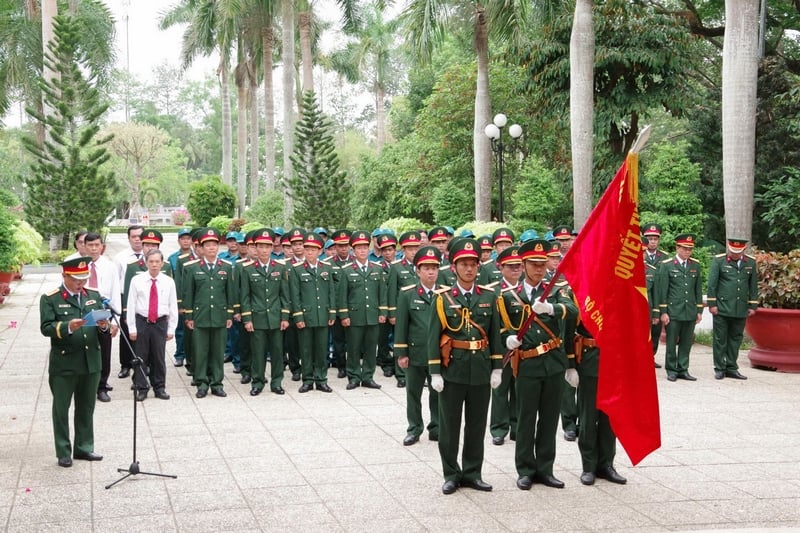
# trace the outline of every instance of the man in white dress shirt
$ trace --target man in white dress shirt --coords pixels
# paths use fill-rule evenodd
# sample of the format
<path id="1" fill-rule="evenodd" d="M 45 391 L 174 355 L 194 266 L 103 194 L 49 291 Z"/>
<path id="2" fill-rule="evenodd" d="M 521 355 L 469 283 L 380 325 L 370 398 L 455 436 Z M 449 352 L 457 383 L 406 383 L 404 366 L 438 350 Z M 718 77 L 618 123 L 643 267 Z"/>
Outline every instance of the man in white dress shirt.
<path id="1" fill-rule="evenodd" d="M 130 284 L 127 303 L 127 319 L 130 341 L 136 341 L 137 354 L 142 361 L 141 367 L 134 372 L 134 383 L 137 390 L 136 399 L 141 402 L 146 398 L 149 389 L 145 370 L 149 370 L 149 380 L 156 397 L 167 401 L 169 397 L 165 389 L 165 346 L 167 341 L 173 338 L 178 319 L 177 293 L 173 279 L 161 272 L 164 261 L 162 252 L 156 248 L 147 252 L 145 259 L 148 270 L 134 276 Z"/>
<path id="2" fill-rule="evenodd" d="M 87 256 L 91 257 L 92 261 L 89 265 L 90 273 L 86 286 L 99 292 L 103 298 L 108 300 L 112 309 L 118 316 L 121 311 L 121 291 L 116 267 L 112 261 L 102 254 L 104 246 L 101 235 L 95 232 L 88 232 L 83 237 L 83 245 Z M 102 364 L 101 374 L 97 394 L 97 400 L 104 402 L 110 402 L 109 391 L 114 390 L 108 383 L 111 367 L 111 353 L 112 347 L 111 336 L 102 336 L 98 336 L 100 344 Z M 116 330 L 117 326 L 111 326 Z"/>
<path id="3" fill-rule="evenodd" d="M 119 283 L 119 287 L 121 298 L 124 287 L 125 277 L 128 264 L 133 261 L 137 261 L 143 257 L 143 250 L 142 235 L 144 228 L 138 225 L 132 225 L 128 227 L 127 232 L 130 247 L 118 253 L 114 258 L 114 262 L 117 268 Z M 131 349 L 126 342 L 122 341 L 119 344 L 119 359 L 121 367 L 118 377 L 121 379 L 128 377 L 130 373 L 133 356 Z M 128 324 L 125 316 L 123 315 L 120 321 L 120 326 L 124 335 L 128 337 Z"/>

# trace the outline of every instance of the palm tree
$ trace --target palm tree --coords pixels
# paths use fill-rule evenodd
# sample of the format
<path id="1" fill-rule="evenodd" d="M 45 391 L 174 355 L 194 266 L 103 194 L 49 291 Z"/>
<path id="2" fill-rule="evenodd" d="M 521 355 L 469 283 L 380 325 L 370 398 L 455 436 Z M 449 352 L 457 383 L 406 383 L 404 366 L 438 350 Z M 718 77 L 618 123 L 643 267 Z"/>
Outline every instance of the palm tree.
<path id="1" fill-rule="evenodd" d="M 593 124 L 594 112 L 593 102 L 594 94 L 594 71 L 595 37 L 592 16 L 593 0 L 576 0 L 570 44 L 570 127 L 572 156 L 574 227 L 581 228 L 592 209 Z"/>
<path id="2" fill-rule="evenodd" d="M 723 182 L 726 228 L 727 237 L 750 239 L 752 231 L 754 180 L 757 84 L 758 72 L 758 36 L 759 6 L 758 0 L 726 0 L 725 5 L 725 30 L 722 71 L 722 108 Z"/>
<path id="3" fill-rule="evenodd" d="M 294 40 L 295 13 L 294 6 L 294 0 L 282 0 L 281 7 L 282 39 L 282 66 L 283 124 L 283 180 L 284 186 L 288 192 L 290 181 L 293 177 L 291 157 L 294 147 L 294 140 L 295 118 L 293 109 L 294 91 L 294 57 L 295 53 Z M 284 219 L 287 221 L 291 219 L 293 208 L 291 197 L 287 193 L 285 197 L 284 212 Z"/>
<path id="4" fill-rule="evenodd" d="M 475 220 L 489 220 L 491 216 L 491 146 L 489 138 L 484 134 L 484 129 L 491 119 L 491 105 L 489 91 L 489 33 L 500 39 L 517 40 L 529 20 L 530 3 L 520 0 L 488 0 L 458 3 L 445 3 L 432 0 L 411 0 L 403 15 L 406 28 L 417 60 L 421 62 L 428 62 L 434 47 L 442 42 L 448 18 L 455 20 L 472 20 L 473 44 L 477 59 L 477 77 L 474 116 L 473 142 L 475 192 Z"/>

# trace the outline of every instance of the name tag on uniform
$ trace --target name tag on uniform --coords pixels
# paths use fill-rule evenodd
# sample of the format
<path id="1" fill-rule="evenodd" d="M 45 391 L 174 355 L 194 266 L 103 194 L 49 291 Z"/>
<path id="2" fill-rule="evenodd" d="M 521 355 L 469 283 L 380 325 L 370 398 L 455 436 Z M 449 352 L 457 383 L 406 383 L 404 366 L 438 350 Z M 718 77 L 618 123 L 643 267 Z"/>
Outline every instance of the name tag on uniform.
<path id="1" fill-rule="evenodd" d="M 272 277 L 279 277 L 281 274 L 282 273 L 278 271 L 274 271 L 270 273 L 271 278 Z"/>
<path id="2" fill-rule="evenodd" d="M 491 307 L 492 304 L 490 303 L 481 303 L 477 306 L 480 308 Z"/>

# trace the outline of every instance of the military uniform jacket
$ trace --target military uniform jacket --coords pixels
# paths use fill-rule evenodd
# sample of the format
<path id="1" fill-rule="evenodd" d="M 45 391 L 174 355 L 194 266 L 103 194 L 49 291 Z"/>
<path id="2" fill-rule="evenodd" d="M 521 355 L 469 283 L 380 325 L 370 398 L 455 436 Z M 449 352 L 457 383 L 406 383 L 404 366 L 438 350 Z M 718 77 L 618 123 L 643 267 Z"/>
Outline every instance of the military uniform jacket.
<path id="1" fill-rule="evenodd" d="M 257 262 L 251 262 L 243 267 L 241 275 L 241 306 L 242 322 L 247 323 L 252 323 L 255 329 L 279 329 L 281 320 L 288 321 L 291 315 L 289 289 L 289 267 L 281 262 L 270 260 L 266 269 Z"/>
<path id="2" fill-rule="evenodd" d="M 233 269 L 232 265 L 221 259 L 216 259 L 210 271 L 203 258 L 184 264 L 184 276 L 185 292 L 183 302 L 185 309 L 185 320 L 194 320 L 194 327 L 212 328 L 225 327 L 227 320 L 231 320 L 233 316 L 233 301 L 235 293 Z"/>
<path id="3" fill-rule="evenodd" d="M 100 332 L 98 328 L 86 326 L 74 331 L 70 336 L 68 325 L 69 321 L 76 318 L 83 318 L 89 311 L 103 308 L 101 295 L 96 291 L 83 288 L 79 303 L 75 296 L 70 295 L 63 285 L 61 287 L 41 296 L 40 301 L 40 332 L 51 339 L 48 373 L 52 376 L 67 376 L 101 372 L 101 356 L 98 335 L 109 335 L 109 332 Z"/>
<path id="4" fill-rule="evenodd" d="M 599 377 L 599 347 L 585 347 L 582 352 L 580 363 L 577 364 L 581 374 L 590 377 Z M 592 339 L 591 335 L 580 323 L 576 329 L 576 333 L 587 339 Z"/>
<path id="5" fill-rule="evenodd" d="M 388 317 L 392 318 L 396 317 L 398 303 L 402 289 L 415 284 L 418 280 L 414 265 L 410 262 L 403 258 L 392 263 L 388 276 L 387 300 L 388 308 Z"/>
<path id="6" fill-rule="evenodd" d="M 292 318 L 295 324 L 304 322 L 306 327 L 328 327 L 328 320 L 333 320 L 336 316 L 336 297 L 333 267 L 320 261 L 314 270 L 306 260 L 290 267 L 289 281 Z"/>
<path id="7" fill-rule="evenodd" d="M 174 277 L 176 288 L 179 310 L 182 312 L 184 308 L 183 305 L 183 299 L 185 291 L 184 281 L 185 277 L 183 274 L 184 272 L 184 266 L 188 263 L 199 259 L 192 252 L 178 255 L 177 262 L 177 266 L 174 272 Z"/>
<path id="8" fill-rule="evenodd" d="M 668 254 L 657 248 L 655 255 L 654 253 L 652 259 L 646 249 L 643 253 L 645 263 L 653 266 L 657 268 L 660 263 L 669 258 Z"/>
<path id="9" fill-rule="evenodd" d="M 647 295 L 648 301 L 651 311 L 651 319 L 659 318 L 659 309 L 655 300 L 655 279 L 658 268 L 645 260 L 645 274 Z"/>
<path id="10" fill-rule="evenodd" d="M 469 303 L 458 287 L 440 289 L 434 303 L 435 308 L 431 315 L 432 342 L 429 348 L 429 369 L 432 374 L 441 374 L 444 380 L 456 383 L 470 385 L 481 385 L 489 383 L 492 370 L 501 368 L 504 351 L 500 334 L 500 320 L 494 291 L 475 284 Z M 469 319 L 479 325 L 487 335 L 488 344 L 485 348 L 476 350 L 457 348 L 452 348 L 450 361 L 447 369 L 442 365 L 439 347 L 439 337 L 443 333 L 457 341 L 480 341 L 482 337 L 481 332 L 469 322 Z"/>
<path id="11" fill-rule="evenodd" d="M 677 258 L 670 258 L 661 262 L 655 278 L 655 294 L 660 314 L 667 313 L 672 320 L 687 321 L 694 321 L 703 310 L 702 291 L 702 279 L 700 262 L 690 257 L 685 268 L 681 266 Z"/>
<path id="12" fill-rule="evenodd" d="M 707 305 L 711 307 L 716 306 L 720 315 L 733 318 L 746 318 L 748 309 L 756 309 L 758 305 L 758 279 L 757 266 L 754 258 L 743 255 L 739 264 L 723 253 L 714 257 L 709 268 L 707 299 Z"/>
<path id="13" fill-rule="evenodd" d="M 451 264 L 443 260 L 442 264 L 439 268 L 439 274 L 437 280 L 437 284 L 450 287 L 456 285 L 457 281 L 457 277 L 455 273 L 454 268 Z"/>
<path id="14" fill-rule="evenodd" d="M 340 274 L 341 279 L 338 296 L 338 317 L 342 320 L 349 318 L 352 326 L 378 325 L 380 316 L 386 317 L 388 309 L 386 297 L 386 284 L 385 273 L 381 267 L 373 263 L 369 263 L 365 273 L 357 263 L 353 262 L 342 266 Z"/>
<path id="15" fill-rule="evenodd" d="M 245 258 L 239 258 L 234 262 L 232 262 L 234 279 L 234 284 L 233 305 L 234 315 L 241 314 L 241 301 L 244 281 L 243 272 L 244 267 L 252 263 L 252 260 Z"/>
<path id="16" fill-rule="evenodd" d="M 562 341 L 561 345 L 538 356 L 525 359 L 520 361 L 517 378 L 522 376 L 535 378 L 548 377 L 574 367 L 574 358 L 572 342 L 574 335 L 574 325 L 578 317 L 578 311 L 568 286 L 553 287 L 546 301 L 554 305 L 554 315 L 538 315 L 538 319 L 558 338 Z M 501 300 L 497 301 L 503 323 L 501 332 L 503 344 L 510 335 L 516 335 L 531 313 L 531 303 L 526 294 L 523 282 L 514 287 L 503 291 Z M 534 321 L 523 337 L 520 349 L 524 351 L 534 349 L 552 340 L 550 334 Z M 533 301 L 541 296 L 545 283 L 543 280 L 532 294 Z"/>
<path id="17" fill-rule="evenodd" d="M 480 263 L 477 283 L 481 285 L 487 285 L 502 280 L 502 274 L 495 261 L 491 259 L 488 261 Z"/>
<path id="18" fill-rule="evenodd" d="M 420 283 L 403 287 L 398 297 L 398 305 L 395 315 L 397 319 L 394 330 L 394 353 L 396 357 L 408 357 L 410 366 L 428 366 L 428 346 L 438 342 L 437 330 L 430 327 L 431 319 L 437 294 L 435 292 L 429 297 L 426 290 Z"/>

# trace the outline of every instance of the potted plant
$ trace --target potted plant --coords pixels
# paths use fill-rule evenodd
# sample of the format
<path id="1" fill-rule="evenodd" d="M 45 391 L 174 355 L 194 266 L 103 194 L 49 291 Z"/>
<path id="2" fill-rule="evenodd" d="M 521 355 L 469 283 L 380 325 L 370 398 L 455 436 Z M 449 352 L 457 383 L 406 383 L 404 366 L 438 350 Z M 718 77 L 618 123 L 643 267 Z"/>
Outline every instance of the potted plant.
<path id="1" fill-rule="evenodd" d="M 794 250 L 787 253 L 757 251 L 755 256 L 759 271 L 759 310 L 746 321 L 746 330 L 755 345 L 748 354 L 752 366 L 788 372 L 800 372 L 800 250 Z"/>
<path id="2" fill-rule="evenodd" d="M 6 207 L 0 207 L 0 283 L 6 283 L 10 284 L 19 265 L 17 258 L 16 242 L 14 235 L 16 220 L 8 211 Z"/>

